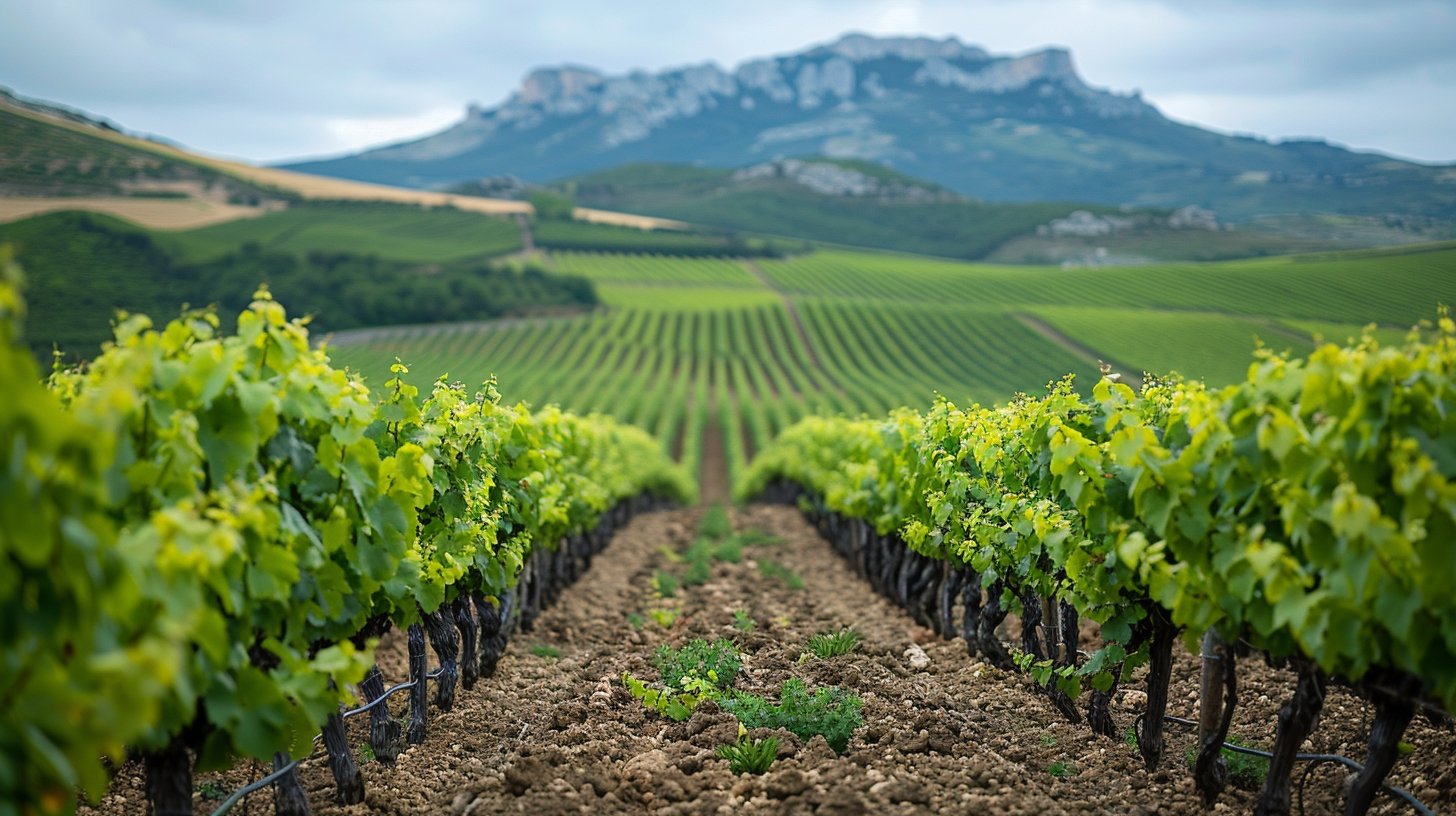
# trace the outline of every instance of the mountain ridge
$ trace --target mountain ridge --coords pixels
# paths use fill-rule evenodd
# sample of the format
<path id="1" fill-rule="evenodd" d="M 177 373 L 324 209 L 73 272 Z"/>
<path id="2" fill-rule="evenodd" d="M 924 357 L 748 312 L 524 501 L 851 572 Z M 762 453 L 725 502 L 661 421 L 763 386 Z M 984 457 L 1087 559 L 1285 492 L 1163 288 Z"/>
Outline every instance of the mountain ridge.
<path id="1" fill-rule="evenodd" d="M 1274 214 L 1327 212 L 1355 215 L 1430 215 L 1456 221 L 1456 166 L 1429 166 L 1307 139 L 1279 143 L 1205 130 L 1167 118 L 1138 92 L 1118 93 L 1090 85 L 1078 72 L 1070 50 L 1052 46 L 1017 55 L 997 55 L 954 38 L 848 36 L 794 53 L 748 60 L 729 70 L 707 62 L 662 70 L 610 74 L 573 64 L 534 69 L 508 99 L 492 108 L 473 104 L 460 122 L 432 135 L 343 157 L 285 165 L 305 172 L 430 189 L 491 176 L 513 175 L 538 184 L 631 163 L 654 162 L 733 168 L 807 155 L 874 162 L 941 185 L 967 197 L 987 201 L 1076 201 L 1170 209 L 1197 204 L 1233 221 Z"/>

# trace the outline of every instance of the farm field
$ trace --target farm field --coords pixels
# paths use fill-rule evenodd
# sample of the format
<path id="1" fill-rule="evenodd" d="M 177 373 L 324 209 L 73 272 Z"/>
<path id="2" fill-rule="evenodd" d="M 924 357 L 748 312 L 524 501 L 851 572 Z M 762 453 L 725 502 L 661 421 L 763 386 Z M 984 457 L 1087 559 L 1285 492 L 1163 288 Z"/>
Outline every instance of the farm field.
<path id="1" fill-rule="evenodd" d="M 91 197 L 52 197 L 0 198 L 0 224 L 16 221 L 47 213 L 78 210 L 99 213 L 126 220 L 150 229 L 163 230 L 187 230 L 262 216 L 269 212 L 265 208 L 230 204 L 198 199 L 177 199 L 107 196 Z"/>
<path id="2" fill-rule="evenodd" d="M 47 813 L 132 814 L 667 813 L 1400 813 L 1456 810 L 1456 564 L 1445 550 L 1456 535 L 1456 321 L 1456 243 L 1207 263 L 1102 253 L 1127 267 L 972 264 L 1042 204 L 946 230 L 908 208 L 875 224 L 881 248 L 941 253 L 940 258 L 844 249 L 562 205 L 462 198 L 245 168 L 0 107 L 0 131 L 63 138 L 10 153 L 0 224 L 0 447 L 11 452 L 0 486 L 0 667 L 0 816 Z M 1222 231 L 1167 258 L 1221 258 Z M 917 220 L 942 243 L 925 244 L 902 225 Z"/>
<path id="3" fill-rule="evenodd" d="M 1200 378 L 1218 386 L 1242 377 L 1259 342 L 1272 350 L 1308 353 L 1315 335 L 1342 341 L 1376 322 L 1380 338 L 1397 340 L 1413 323 L 1434 318 L 1438 304 L 1456 302 L 1456 247 L 1440 245 L 1409 250 L 1219 263 L 1080 270 L 964 264 L 904 256 L 828 251 L 785 259 L 707 259 L 604 253 L 551 253 L 553 268 L 596 283 L 604 308 L 580 317 L 343 332 L 330 340 L 333 358 L 381 384 L 396 356 L 410 365 L 409 379 L 421 386 L 443 374 L 470 383 L 497 374 L 505 397 L 605 413 L 649 429 L 700 478 L 709 497 L 725 498 L 713 485 L 731 485 L 756 450 L 795 420 L 814 413 L 879 414 L 901 405 L 924 406 L 938 393 L 958 402 L 996 403 L 1072 372 L 1088 385 L 1104 360 L 1134 380 L 1143 370 Z"/>
<path id="4" fill-rule="evenodd" d="M 518 632 L 492 676 L 459 693 L 453 711 L 432 712 L 425 740 L 390 764 L 368 759 L 360 766 L 369 794 L 363 805 L 338 805 L 327 761 L 314 757 L 299 769 L 313 812 L 323 816 L 401 813 L 642 813 L 695 814 L 860 813 L 1203 813 L 1185 758 L 1196 735 L 1173 727 L 1162 767 L 1149 772 L 1129 738 L 1107 739 L 1068 722 L 1024 676 L 968 654 L 963 640 L 942 640 L 878 596 L 792 508 L 758 505 L 731 514 L 737 531 L 757 536 L 736 561 L 716 561 L 705 582 L 662 598 L 651 578 L 682 572 L 681 556 L 705 521 L 700 509 L 665 511 L 639 517 L 622 530 L 586 576 L 526 632 Z M 715 751 L 736 738 L 735 716 L 707 702 L 682 723 L 649 711 L 621 685 L 622 674 L 655 679 L 654 652 L 693 639 L 732 641 L 744 654 L 744 670 L 735 684 L 741 691 L 771 696 L 791 677 L 816 688 L 835 687 L 862 700 L 862 721 L 840 756 L 818 735 L 803 740 L 782 730 L 752 729 L 750 735 L 779 739 L 778 758 L 764 775 L 735 775 Z M 1456 804 L 1447 761 L 1456 749 L 1456 735 L 1418 719 L 1403 737 L 1413 748 L 1389 779 L 1441 813 Z M 1243 701 L 1229 732 L 1245 744 L 1267 749 L 1294 675 L 1249 659 L 1238 690 Z M 1306 749 L 1360 755 L 1371 707 L 1342 688 L 1332 688 L 1320 727 Z M 105 799 L 85 816 L 135 816 L 146 812 L 143 769 L 135 762 L 125 766 Z M 266 769 L 242 763 L 230 770 L 198 776 L 194 812 L 205 813 Z M 1325 765 L 1313 771 L 1305 795 L 1308 814 L 1339 812 L 1342 772 Z M 1170 713 L 1196 717 L 1198 661 L 1177 649 Z M 804 658 L 811 636 L 853 628 L 861 640 L 847 655 Z M 393 631 L 378 647 L 378 665 L 389 679 L 407 676 L 405 637 Z M 1224 791 L 1216 813 L 1250 813 L 1258 780 L 1244 774 Z M 1130 734 L 1141 704 L 1134 689 L 1120 694 L 1111 711 L 1119 730 Z M 272 787 L 247 799 L 248 812 L 273 813 Z M 350 745 L 368 744 L 368 727 L 350 724 Z M 1376 813 L 1410 813 L 1382 798 Z"/>
<path id="5" fill-rule="evenodd" d="M 1240 14 L 1153 0 L 1132 32 L 1089 3 L 1062 4 L 1053 28 L 1079 25 L 1076 41 L 1037 45 L 1045 8 L 1014 25 L 1022 52 L 998 53 L 1009 10 L 970 43 L 941 14 L 931 33 L 872 8 L 784 2 L 766 10 L 675 8 L 666 31 L 649 5 L 485 9 L 435 2 L 208 10 L 152 2 L 97 16 L 37 3 L 10 24 L 0 119 L 0 816 L 941 816 L 1456 816 L 1456 158 L 1431 112 L 1456 108 L 1456 85 L 1436 82 L 1430 2 L 1368 13 L 1334 4 Z M 823 39 L 794 52 L 750 53 L 805 31 Z M 1114 76 L 1081 72 L 1114 49 Z M 1234 30 L 1238 47 L 1198 47 Z"/>

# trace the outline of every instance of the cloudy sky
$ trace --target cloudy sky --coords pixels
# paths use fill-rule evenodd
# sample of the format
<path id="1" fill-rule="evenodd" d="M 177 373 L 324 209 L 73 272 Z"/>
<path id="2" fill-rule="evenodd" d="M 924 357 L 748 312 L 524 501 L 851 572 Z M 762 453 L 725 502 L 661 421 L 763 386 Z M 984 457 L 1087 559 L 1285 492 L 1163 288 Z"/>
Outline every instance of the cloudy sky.
<path id="1" fill-rule="evenodd" d="M 1068 46 L 1088 83 L 1124 92 L 1136 89 L 1171 117 L 1222 130 L 1278 138 L 1309 136 L 1426 161 L 1456 161 L 1456 0 L 793 0 L 617 0 L 513 0 L 8 0 L 0 5 L 0 83 L 23 95 L 61 102 L 108 117 L 129 129 L 162 135 L 205 152 L 262 162 L 343 152 L 428 133 L 459 119 L 467 103 L 498 104 L 533 66 L 572 63 L 614 72 L 714 61 L 728 69 L 752 57 L 794 52 L 851 31 L 956 37 L 998 53 L 1019 53 L 1050 45 Z"/>

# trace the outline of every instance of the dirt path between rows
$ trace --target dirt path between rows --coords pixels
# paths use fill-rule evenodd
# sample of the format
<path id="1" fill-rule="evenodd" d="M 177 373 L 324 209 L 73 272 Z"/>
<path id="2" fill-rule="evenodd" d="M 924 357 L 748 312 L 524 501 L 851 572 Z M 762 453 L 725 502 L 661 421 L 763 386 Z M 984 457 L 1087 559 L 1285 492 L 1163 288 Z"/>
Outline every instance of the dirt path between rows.
<path id="1" fill-rule="evenodd" d="M 710 396 L 708 418 L 703 427 L 700 454 L 700 465 L 698 477 L 701 504 L 706 505 L 724 504 L 730 500 L 731 488 L 728 463 L 725 447 L 723 425 L 727 418 L 720 416 L 719 402 Z"/>
<path id="2" fill-rule="evenodd" d="M 521 248 L 518 252 L 529 257 L 535 253 L 536 249 L 533 232 L 530 220 L 525 214 L 516 214 L 514 217 L 520 233 Z"/>
<path id="3" fill-rule="evenodd" d="M 1141 388 L 1141 374 L 1134 369 L 1114 360 L 1105 354 L 1097 351 L 1064 334 L 1045 321 L 1031 314 L 1022 313 L 1015 316 L 1020 322 L 1088 363 L 1095 365 L 1105 362 L 1122 374 L 1123 381 L 1135 389 Z"/>
<path id="4" fill-rule="evenodd" d="M 494 677 L 461 694 L 454 711 L 431 713 L 426 743 L 407 750 L 393 767 L 364 762 L 367 802 L 347 807 L 332 804 L 332 781 L 321 759 L 305 764 L 302 778 L 316 813 L 349 816 L 381 814 L 670 814 L 1105 814 L 1204 813 L 1182 757 L 1194 738 L 1172 730 L 1163 768 L 1148 773 L 1133 746 L 1067 723 L 1022 675 L 999 671 L 967 655 L 963 641 L 942 641 L 870 591 L 794 509 L 755 505 L 733 514 L 737 529 L 772 533 L 771 543 L 744 547 L 741 563 L 716 563 L 707 582 L 661 600 L 651 590 L 654 573 L 681 569 L 671 558 L 693 539 L 702 509 L 661 512 L 636 518 L 528 634 L 517 634 Z M 862 698 L 865 723 L 838 757 L 819 736 L 805 743 L 781 731 L 780 757 L 765 776 L 735 776 L 714 749 L 735 739 L 736 720 L 707 702 L 684 724 L 663 720 L 629 696 L 619 681 L 624 672 L 656 681 L 651 655 L 658 646 L 717 636 L 733 639 L 747 655 L 739 689 L 772 696 L 789 677 L 848 690 Z M 1456 810 L 1456 737 L 1418 721 L 1405 736 L 1413 748 L 1392 777 L 1441 813 Z M 1292 677 L 1251 660 L 1242 671 L 1233 732 L 1252 744 L 1267 746 Z M 1307 747 L 1361 758 L 1370 707 L 1332 688 L 1324 717 Z M 801 658 L 808 636 L 850 626 L 863 636 L 856 652 L 827 660 Z M 99 813 L 144 813 L 140 772 L 126 765 Z M 1169 713 L 1188 716 L 1196 705 L 1197 665 L 1179 649 Z M 1326 766 L 1311 776 L 1308 815 L 1338 812 L 1329 792 L 1338 790 L 1344 775 Z M 404 676 L 404 640 L 395 632 L 380 647 L 380 667 L 393 682 Z M 199 778 L 199 790 L 224 795 L 249 781 L 249 767 Z M 1119 693 L 1113 709 L 1120 729 L 1130 727 L 1142 701 L 1136 688 Z M 1231 788 L 1212 813 L 1250 813 L 1254 795 Z M 258 794 L 235 813 L 272 814 L 270 794 Z M 803 578 L 800 590 L 764 572 L 769 563 Z M 669 610 L 676 620 L 653 621 L 652 609 Z M 205 814 L 217 803 L 198 794 L 197 807 Z M 1405 813 L 1382 799 L 1376 813 Z M 352 725 L 351 745 L 363 744 L 363 733 Z M 753 623 L 735 627 L 738 609 Z"/>

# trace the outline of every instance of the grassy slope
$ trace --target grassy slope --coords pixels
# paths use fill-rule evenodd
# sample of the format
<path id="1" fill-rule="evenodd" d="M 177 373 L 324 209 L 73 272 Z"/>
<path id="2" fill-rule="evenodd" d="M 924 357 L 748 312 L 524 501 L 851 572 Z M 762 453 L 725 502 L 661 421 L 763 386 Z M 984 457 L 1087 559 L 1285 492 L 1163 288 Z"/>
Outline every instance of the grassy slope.
<path id="1" fill-rule="evenodd" d="M 0 96 L 0 114 L 16 128 L 0 141 L 0 190 L 5 190 L 6 173 L 16 174 L 9 193 L 25 195 L 95 195 L 119 190 L 115 178 L 87 179 L 99 174 L 91 157 L 113 155 L 119 149 L 129 158 L 114 166 L 160 163 L 163 180 L 173 180 L 179 172 L 183 178 L 220 181 L 228 192 L 248 201 L 265 199 L 382 202 L 430 207 L 451 207 L 488 215 L 531 214 L 532 208 L 524 202 L 439 193 L 311 175 L 272 167 L 260 167 L 195 154 L 175 146 L 137 138 L 102 126 L 86 115 L 43 113 L 16 103 L 13 98 Z M 579 207 L 574 216 L 589 221 L 638 229 L 678 229 L 686 225 L 667 220 Z M 59 175 L 62 182 L 86 182 L 80 187 L 55 187 L 53 177 L 38 187 L 34 182 L 37 169 L 47 176 Z"/>
<path id="2" fill-rule="evenodd" d="M 195 181 L 207 186 L 222 185 L 230 195 L 241 197 L 277 197 L 277 193 L 243 181 L 200 162 L 190 161 L 173 150 L 73 122 L 61 122 L 0 104 L 0 193 L 8 195 L 39 196 L 67 195 L 72 196 L 118 194 L 125 183 L 143 181 Z"/>
<path id="3" fill-rule="evenodd" d="M 785 180 L 734 181 L 731 170 L 655 164 L 630 164 L 561 181 L 584 202 L 631 211 L 649 213 L 725 228 L 803 240 L 963 259 L 1024 264 L 1084 263 L 1101 249 L 1118 263 L 1185 260 L 1208 261 L 1443 240 L 1456 234 L 1451 217 L 1404 216 L 1393 223 L 1384 218 L 1328 215 L 1263 219 L 1231 230 L 1174 229 L 1149 223 L 1112 235 L 1083 238 L 1038 236 L 1034 229 L 1077 208 L 1113 214 L 1115 207 L 1092 204 L 943 201 L 914 203 L 822 195 Z M 920 188 L 936 195 L 947 192 L 938 186 L 868 161 L 813 159 L 851 169 L 890 184 Z M 1194 199 L 1173 198 L 1147 206 L 1173 207 Z M 1033 143 L 1017 136 L 1017 149 L 1030 149 Z"/>
<path id="4" fill-rule="evenodd" d="M 0 244 L 11 244 L 27 275 L 27 338 L 42 357 L 53 343 L 64 349 L 95 348 L 110 332 L 110 323 L 117 310 L 145 313 L 160 319 L 176 314 L 181 303 L 159 283 L 158 270 L 170 268 L 170 257 L 144 230 L 122 221 L 98 214 L 61 213 L 0 225 Z"/>

